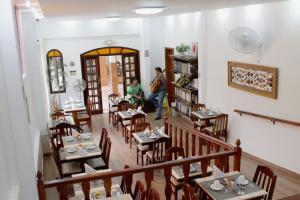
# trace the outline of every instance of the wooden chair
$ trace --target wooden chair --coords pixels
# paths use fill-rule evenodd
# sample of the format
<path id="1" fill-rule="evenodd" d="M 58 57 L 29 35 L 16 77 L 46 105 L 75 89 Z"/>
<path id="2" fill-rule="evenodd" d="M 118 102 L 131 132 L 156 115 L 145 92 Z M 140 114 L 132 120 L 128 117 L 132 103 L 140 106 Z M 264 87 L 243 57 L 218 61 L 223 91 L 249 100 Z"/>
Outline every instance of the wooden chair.
<path id="1" fill-rule="evenodd" d="M 221 139 L 223 137 L 226 142 L 227 142 L 227 131 L 228 119 L 228 115 L 226 114 L 218 114 L 220 115 L 216 116 L 214 125 L 212 126 L 207 127 L 203 129 L 202 128 L 202 132 L 206 133 L 210 135 L 219 139 Z"/>
<path id="2" fill-rule="evenodd" d="M 132 146 L 132 135 L 134 132 L 138 132 L 136 130 L 136 124 L 143 122 L 145 122 L 146 115 L 145 117 L 145 115 L 141 113 L 138 113 L 132 116 L 130 121 L 130 125 L 125 128 L 125 140 L 127 143 L 129 139 L 130 145 L 130 149 Z"/>
<path id="3" fill-rule="evenodd" d="M 162 138 L 159 138 L 154 142 L 153 147 L 151 151 L 147 151 L 146 154 L 146 164 L 152 164 L 164 162 L 166 161 L 166 150 L 169 149 L 171 144 L 170 143 L 171 140 L 170 139 L 165 137 L 160 137 Z"/>
<path id="4" fill-rule="evenodd" d="M 118 112 L 115 112 L 114 115 L 113 121 L 113 125 L 117 127 L 117 131 L 118 129 L 118 125 L 120 121 L 120 120 L 117 113 L 119 112 L 122 111 L 126 111 L 130 108 L 130 104 L 127 100 L 123 100 L 119 102 L 117 106 L 117 110 Z"/>
<path id="5" fill-rule="evenodd" d="M 65 114 L 61 111 L 57 111 L 51 114 L 51 118 L 54 120 L 58 119 L 62 117 L 63 118 L 65 118 Z"/>
<path id="6" fill-rule="evenodd" d="M 75 123 L 79 126 L 81 126 L 82 122 L 86 122 L 86 123 L 91 130 L 92 132 L 92 121 L 91 119 L 93 107 L 93 102 L 89 96 L 87 102 L 86 112 L 82 112 L 78 113 L 77 118 L 77 122 Z"/>
<path id="7" fill-rule="evenodd" d="M 182 147 L 178 147 L 174 146 L 174 147 L 169 148 L 166 152 L 167 161 L 176 160 L 180 155 L 183 158 L 185 158 L 184 149 Z M 180 181 L 176 180 L 176 178 L 172 176 L 171 178 L 172 192 L 174 194 L 175 200 L 177 200 L 178 196 L 178 191 L 183 188 L 183 181 Z"/>
<path id="8" fill-rule="evenodd" d="M 103 156 L 99 158 L 88 159 L 87 161 L 86 161 L 88 165 L 89 165 L 93 168 L 97 170 L 104 169 L 108 169 L 109 167 L 109 162 L 111 146 L 111 141 L 109 137 L 106 138 L 106 143 L 105 143 L 103 152 L 102 153 Z"/>
<path id="9" fill-rule="evenodd" d="M 61 161 L 59 152 L 53 140 L 50 140 L 51 144 L 51 153 L 57 167 L 60 177 L 61 178 L 69 177 L 74 174 L 82 173 L 82 170 L 80 166 L 80 163 L 76 162 L 66 162 L 62 163 Z"/>
<path id="10" fill-rule="evenodd" d="M 263 200 L 272 200 L 273 194 L 275 187 L 277 177 L 271 169 L 266 166 L 264 166 L 258 165 L 254 175 L 253 182 L 260 186 L 267 191 L 268 194 L 264 196 Z"/>
<path id="11" fill-rule="evenodd" d="M 62 137 L 66 136 L 70 136 L 72 135 L 74 130 L 73 131 L 74 126 L 68 123 L 61 123 L 57 125 L 56 128 L 52 134 L 52 136 L 56 139 L 56 143 L 58 148 L 59 149 L 64 146 L 63 144 Z"/>
<path id="12" fill-rule="evenodd" d="M 197 130 L 198 130 L 199 127 L 200 129 L 200 130 L 204 128 L 206 125 L 207 127 L 207 122 L 203 121 L 200 120 L 193 116 L 191 118 L 193 122 L 194 126 L 194 129 Z M 192 109 L 192 111 L 200 111 L 201 109 L 205 109 L 205 104 L 197 103 L 198 104 L 193 104 Z"/>
<path id="13" fill-rule="evenodd" d="M 137 166 L 139 163 L 139 157 L 141 157 L 142 165 L 143 167 L 144 163 L 144 156 L 146 152 L 150 150 L 150 146 L 148 145 L 144 145 L 138 144 L 137 147 Z M 142 132 L 148 128 L 150 130 L 151 130 L 151 126 L 149 122 L 142 121 L 142 122 L 136 124 L 135 126 L 136 132 Z"/>
<path id="14" fill-rule="evenodd" d="M 159 195 L 157 191 L 155 189 L 151 188 L 149 192 L 149 194 L 147 200 L 160 200 Z"/>
<path id="15" fill-rule="evenodd" d="M 182 198 L 184 200 L 199 200 L 199 199 L 193 188 L 193 186 L 192 188 L 189 184 L 185 183 L 183 187 L 183 193 L 184 191 Z"/>
<path id="16" fill-rule="evenodd" d="M 144 185 L 141 183 L 143 182 L 137 181 L 135 187 L 133 195 L 133 200 L 146 200 L 146 193 Z"/>
<path id="17" fill-rule="evenodd" d="M 108 133 L 106 128 L 104 128 L 103 127 L 102 132 L 99 144 L 99 148 L 102 149 L 103 149 L 106 141 L 107 136 L 108 138 Z"/>
<path id="18" fill-rule="evenodd" d="M 122 178 L 121 182 L 120 187 L 124 195 L 125 194 L 130 194 L 132 195 L 131 187 L 133 178 L 133 174 L 131 173 L 127 174 L 126 174 L 122 176 Z M 125 164 L 124 169 L 128 169 L 129 167 L 130 166 L 126 165 Z"/>
<path id="19" fill-rule="evenodd" d="M 112 119 L 113 122 L 113 118 L 116 111 L 117 113 L 117 105 L 110 105 L 110 102 L 109 105 L 109 123 L 110 123 Z M 119 96 L 118 94 L 113 93 L 109 95 L 108 96 L 108 100 L 112 100 L 112 101 L 116 100 Z"/>

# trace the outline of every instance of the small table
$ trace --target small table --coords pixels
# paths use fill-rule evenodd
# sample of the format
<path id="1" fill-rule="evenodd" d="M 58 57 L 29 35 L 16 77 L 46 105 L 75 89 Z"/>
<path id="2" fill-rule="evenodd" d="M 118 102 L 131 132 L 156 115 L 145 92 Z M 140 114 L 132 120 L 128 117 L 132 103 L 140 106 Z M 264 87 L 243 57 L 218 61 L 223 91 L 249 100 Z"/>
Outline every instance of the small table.
<path id="1" fill-rule="evenodd" d="M 75 126 L 75 124 L 74 120 L 72 116 L 65 116 L 64 119 L 60 118 L 59 119 L 55 119 L 49 118 L 48 121 L 48 126 L 50 130 L 52 130 L 56 129 L 56 126 L 62 123 L 67 123 L 73 126 Z"/>
<path id="2" fill-rule="evenodd" d="M 215 180 L 214 176 L 208 176 L 210 177 L 200 178 L 195 180 L 196 182 L 196 187 L 198 187 L 199 188 L 201 192 L 203 192 L 211 198 L 211 199 L 216 200 L 238 200 L 255 199 L 259 199 L 265 195 L 267 194 L 267 192 L 259 186 L 251 181 L 251 180 L 247 178 L 249 182 L 249 184 L 245 186 L 244 190 L 245 194 L 237 194 L 237 192 L 233 190 L 233 191 L 226 192 L 224 191 L 225 187 L 220 191 L 215 191 L 211 189 L 210 190 L 210 186 L 214 181 Z M 241 172 L 235 171 L 233 172 L 225 173 L 225 177 L 229 177 L 233 180 L 239 176 Z"/>
<path id="3" fill-rule="evenodd" d="M 126 199 L 130 200 L 132 199 L 130 195 L 128 194 L 123 194 L 119 184 L 112 184 L 111 189 L 111 193 L 112 197 L 106 198 L 104 199 L 116 200 L 123 199 L 128 200 Z M 98 180 L 96 181 L 91 181 L 90 184 L 90 196 L 92 196 L 96 193 L 94 192 L 99 192 L 100 194 L 101 195 L 106 196 L 106 193 L 103 180 Z M 73 186 L 75 197 L 76 199 L 80 199 L 80 198 L 84 199 L 84 195 L 82 190 L 81 183 L 74 183 Z M 109 172 L 112 170 L 110 169 L 106 169 L 104 170 L 97 170 L 97 173 L 102 173 Z M 77 177 L 82 176 L 88 174 L 86 173 L 82 173 L 78 174 L 72 175 L 72 177 Z"/>
<path id="4" fill-rule="evenodd" d="M 64 146 L 65 147 L 60 150 L 60 156 L 61 162 L 86 161 L 85 160 L 87 159 L 100 157 L 102 155 L 102 151 L 96 143 L 96 141 L 93 136 L 92 133 L 84 133 L 80 135 L 81 139 L 79 140 L 73 136 L 70 136 L 62 137 L 62 139 Z M 71 153 L 72 152 L 68 152 L 68 149 L 72 148 L 76 147 L 76 151 Z M 93 149 L 88 149 L 89 145 L 92 145 L 96 147 Z M 73 137 L 73 140 L 69 139 Z M 79 149 L 81 148 L 82 150 Z"/>
<path id="5" fill-rule="evenodd" d="M 210 109 L 205 110 L 193 111 L 192 110 L 191 115 L 195 117 L 201 121 L 205 121 L 206 126 L 210 125 L 209 124 L 209 120 L 214 119 L 215 119 L 218 114 L 218 113 Z"/>
<path id="6" fill-rule="evenodd" d="M 64 104 L 63 106 L 65 114 L 66 113 L 72 113 L 73 118 L 77 126 L 78 124 L 77 125 L 77 120 L 78 118 L 77 113 L 81 111 L 86 111 L 86 109 L 85 105 L 81 102 L 80 103 L 76 103 Z"/>
<path id="7" fill-rule="evenodd" d="M 159 138 L 164 137 L 169 138 L 169 136 L 164 133 L 162 134 L 158 133 L 154 133 L 156 137 L 154 138 L 152 138 L 143 132 L 137 132 L 132 134 L 135 139 L 139 144 L 143 145 L 147 145 L 152 144 Z"/>

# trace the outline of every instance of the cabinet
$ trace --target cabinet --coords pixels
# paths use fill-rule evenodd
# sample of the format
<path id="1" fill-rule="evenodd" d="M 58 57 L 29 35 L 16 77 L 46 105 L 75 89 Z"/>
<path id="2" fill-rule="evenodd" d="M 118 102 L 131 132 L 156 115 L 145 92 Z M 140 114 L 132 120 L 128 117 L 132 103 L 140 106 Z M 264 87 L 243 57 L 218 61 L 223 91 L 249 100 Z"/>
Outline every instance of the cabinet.
<path id="1" fill-rule="evenodd" d="M 176 110 L 181 113 L 187 116 L 190 116 L 192 105 L 198 102 L 198 85 L 197 83 L 195 88 L 192 83 L 195 82 L 198 77 L 198 58 L 196 57 L 181 55 L 174 55 L 173 58 L 174 68 L 174 72 L 179 75 L 176 81 L 174 82 L 173 83 L 175 87 Z"/>

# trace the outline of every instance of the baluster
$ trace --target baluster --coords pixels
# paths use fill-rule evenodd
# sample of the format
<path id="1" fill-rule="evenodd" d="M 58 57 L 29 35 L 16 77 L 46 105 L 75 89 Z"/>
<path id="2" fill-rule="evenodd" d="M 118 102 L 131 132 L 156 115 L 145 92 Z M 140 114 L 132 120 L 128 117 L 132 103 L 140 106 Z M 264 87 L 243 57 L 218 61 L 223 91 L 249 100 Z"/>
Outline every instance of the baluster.
<path id="1" fill-rule="evenodd" d="M 111 197 L 111 188 L 112 184 L 111 177 L 107 177 L 103 178 L 104 182 L 104 186 L 106 193 L 106 197 Z"/>
<path id="2" fill-rule="evenodd" d="M 165 194 L 166 200 L 170 200 L 171 198 L 172 193 L 171 178 L 171 168 L 170 166 L 166 166 L 164 169 L 165 181 Z"/>
<path id="3" fill-rule="evenodd" d="M 151 183 L 153 179 L 153 170 L 149 169 L 150 170 L 145 171 L 145 175 L 146 187 L 146 195 L 147 197 L 151 188 Z"/>
<path id="4" fill-rule="evenodd" d="M 175 128 L 175 132 L 174 130 L 175 135 L 174 142 L 174 146 L 177 146 L 177 139 L 178 141 L 177 136 L 177 132 L 178 128 L 176 126 Z"/>
<path id="5" fill-rule="evenodd" d="M 90 198 L 89 199 L 90 194 L 89 196 L 90 192 L 90 181 L 83 181 L 81 182 L 82 188 L 82 190 L 84 194 L 85 198 L 85 200 L 89 200 Z"/>
<path id="6" fill-rule="evenodd" d="M 164 127 L 164 133 L 167 135 L 169 135 L 168 129 L 169 131 L 169 125 L 167 121 L 165 121 L 164 125 L 165 129 Z"/>
<path id="7" fill-rule="evenodd" d="M 62 183 L 63 184 L 59 184 L 57 187 L 58 193 L 59 191 L 60 200 L 68 200 L 68 190 L 67 185 L 66 185 Z"/>
<path id="8" fill-rule="evenodd" d="M 185 134 L 185 147 L 186 151 L 185 152 L 187 158 L 189 155 L 189 133 L 186 129 Z"/>
<path id="9" fill-rule="evenodd" d="M 196 147 L 196 143 L 195 136 L 196 135 L 192 134 L 192 156 L 195 156 L 195 152 L 196 150 L 195 151 Z"/>
<path id="10" fill-rule="evenodd" d="M 38 178 L 37 183 L 37 185 L 39 197 L 39 200 L 46 200 L 46 195 L 45 191 L 44 182 L 42 176 L 42 174 L 39 170 L 37 173 L 37 180 Z"/>
<path id="11" fill-rule="evenodd" d="M 202 177 L 206 177 L 207 175 L 207 170 L 209 162 L 209 160 L 207 159 L 205 159 L 201 161 L 201 167 Z"/>
<path id="12" fill-rule="evenodd" d="M 198 137 L 199 145 L 199 150 L 198 154 L 199 156 L 203 155 L 203 146 L 202 148 L 203 144 L 202 143 L 203 139 L 200 137 Z"/>
<path id="13" fill-rule="evenodd" d="M 240 147 L 241 142 L 239 141 L 241 140 L 237 139 L 236 144 L 237 145 L 234 150 L 235 151 L 234 162 L 234 171 L 240 171 L 241 162 L 242 150 Z"/>
<path id="14" fill-rule="evenodd" d="M 183 147 L 183 129 L 180 128 L 180 147 L 184 148 Z"/>
<path id="15" fill-rule="evenodd" d="M 190 163 L 186 163 L 184 164 L 183 165 L 183 169 L 184 179 L 184 183 L 189 183 L 189 179 L 190 167 Z"/>
<path id="16" fill-rule="evenodd" d="M 124 180 L 126 187 L 127 191 L 131 194 L 132 194 L 132 189 L 131 191 L 132 186 L 132 182 L 133 174 L 131 173 L 127 173 L 123 176 L 125 177 Z"/>
<path id="17" fill-rule="evenodd" d="M 210 154 L 211 148 L 211 142 L 210 141 L 206 141 L 206 143 L 207 149 L 206 154 Z"/>

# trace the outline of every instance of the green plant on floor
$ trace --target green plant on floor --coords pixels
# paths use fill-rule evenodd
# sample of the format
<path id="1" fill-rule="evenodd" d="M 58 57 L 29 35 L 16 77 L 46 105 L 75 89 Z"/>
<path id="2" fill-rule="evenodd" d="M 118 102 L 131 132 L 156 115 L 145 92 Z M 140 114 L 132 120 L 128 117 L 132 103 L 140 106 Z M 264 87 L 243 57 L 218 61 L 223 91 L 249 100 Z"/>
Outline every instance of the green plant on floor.
<path id="1" fill-rule="evenodd" d="M 176 46 L 176 48 L 175 48 L 177 52 L 183 55 L 189 50 L 189 46 L 183 43 L 179 44 L 181 45 Z"/>

